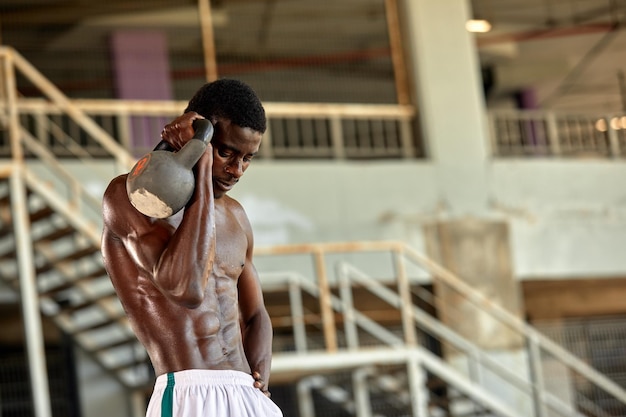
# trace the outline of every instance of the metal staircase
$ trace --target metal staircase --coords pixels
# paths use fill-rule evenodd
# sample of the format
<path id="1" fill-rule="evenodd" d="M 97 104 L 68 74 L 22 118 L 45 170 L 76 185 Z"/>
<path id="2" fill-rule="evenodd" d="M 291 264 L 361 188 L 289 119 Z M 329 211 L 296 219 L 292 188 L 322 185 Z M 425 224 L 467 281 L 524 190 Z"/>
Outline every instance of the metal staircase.
<path id="1" fill-rule="evenodd" d="M 102 264 L 97 230 L 85 222 L 81 222 L 76 208 L 70 204 L 50 197 L 50 190 L 41 190 L 47 186 L 40 179 L 25 171 L 26 203 L 19 209 L 26 212 L 31 232 L 32 258 L 40 307 L 43 314 L 50 317 L 65 333 L 72 336 L 79 346 L 128 388 L 140 387 L 149 381 L 150 375 L 145 353 L 130 330 L 123 311 Z M 0 238 L 3 250 L 0 256 L 0 274 L 3 280 L 16 290 L 20 290 L 20 282 L 15 241 L 17 237 L 13 226 L 14 218 L 7 216 L 2 219 Z M 12 190 L 10 181 L 5 179 L 0 182 L 0 210 L 4 213 L 9 213 L 17 207 L 13 197 L 20 190 Z"/>
<path id="2" fill-rule="evenodd" d="M 275 322 L 280 346 L 288 346 L 293 352 L 274 354 L 273 375 L 301 382 L 303 396 L 331 389 L 329 397 L 341 399 L 342 407 L 360 416 L 391 415 L 426 416 L 609 416 L 626 415 L 624 390 L 613 382 L 517 317 L 471 288 L 457 277 L 404 244 L 391 242 L 355 242 L 260 248 L 255 257 L 262 262 L 266 256 L 279 266 L 292 264 L 289 257 L 311 257 L 310 271 L 264 275 L 265 289 L 271 301 L 271 292 L 279 288 L 289 297 L 289 317 L 284 315 L 285 308 L 270 312 Z M 525 342 L 517 354 L 522 358 L 521 365 L 512 366 L 508 353 L 486 351 L 433 316 L 427 305 L 438 305 L 437 292 L 424 291 L 423 282 L 434 283 L 440 291 L 453 291 L 481 312 L 490 316 L 504 329 L 511 330 Z M 353 384 L 322 381 L 317 376 L 308 382 L 302 375 L 330 373 L 351 374 Z M 399 414 L 374 414 L 377 394 L 385 391 L 386 410 L 394 410 L 399 403 L 407 407 Z M 316 416 L 310 401 L 302 401 L 301 417 Z M 375 279 L 362 271 L 385 269 L 389 272 Z M 290 341 L 281 340 L 280 323 L 287 323 L 291 330 L 286 333 Z M 590 388 L 586 393 L 573 390 L 574 380 Z M 555 383 L 555 368 L 561 376 Z M 385 314 L 381 314 L 380 305 L 386 306 Z"/>
<path id="3" fill-rule="evenodd" d="M 19 99 L 15 84 L 16 76 L 25 77 L 41 91 L 46 100 L 72 119 L 79 128 L 73 132 L 76 137 L 88 136 L 102 143 L 102 148 L 115 153 L 118 166 L 129 166 L 133 159 L 92 120 L 78 109 L 14 50 L 1 47 L 0 54 L 3 64 L 3 105 L 0 120 L 2 124 L 1 140 L 11 143 L 13 158 L 4 162 L 0 177 L 0 276 L 10 286 L 23 292 L 30 284 L 35 288 L 41 312 L 50 318 L 98 363 L 129 389 L 140 387 L 151 381 L 145 353 L 130 330 L 125 317 L 102 264 L 100 252 L 101 216 L 101 200 L 89 194 L 80 180 L 61 163 L 46 145 L 52 140 L 63 145 L 74 156 L 72 160 L 86 167 L 95 163 L 94 158 L 84 154 L 80 145 L 52 118 L 46 118 L 40 114 L 18 114 Z"/>
<path id="4" fill-rule="evenodd" d="M 340 415 L 363 417 L 423 416 L 594 417 L 626 415 L 626 391 L 542 335 L 515 316 L 491 302 L 449 272 L 403 244 L 393 241 L 258 248 L 256 256 L 276 334 L 271 384 L 297 384 L 299 417 L 314 417 L 320 402 L 328 403 Z M 11 144 L 12 159 L 0 164 L 0 278 L 28 299 L 32 294 L 38 309 L 67 333 L 107 371 L 130 391 L 148 388 L 154 379 L 145 352 L 133 335 L 103 267 L 100 255 L 100 203 L 51 149 L 63 147 L 73 163 L 94 171 L 105 154 L 107 165 L 116 165 L 119 172 L 128 170 L 134 159 L 97 124 L 44 78 L 13 49 L 0 47 L 2 65 L 2 101 L 0 141 Z M 424 291 L 424 282 L 448 287 L 524 339 L 528 373 L 513 369 L 439 321 L 433 313 L 436 308 L 435 294 Z M 580 378 L 615 400 L 610 407 L 600 407 L 593 399 L 569 401 L 550 390 L 545 369 L 547 361 L 557 361 L 571 378 Z M 19 75 L 41 91 L 45 105 L 72 122 L 71 129 L 37 107 L 25 107 L 18 95 L 15 80 Z M 293 265 L 292 257 L 305 258 L 306 271 L 269 273 L 277 265 Z M 92 156 L 80 145 L 84 140 L 99 144 L 101 153 Z M 523 399 L 523 408 L 497 393 L 506 386 L 506 392 Z"/>

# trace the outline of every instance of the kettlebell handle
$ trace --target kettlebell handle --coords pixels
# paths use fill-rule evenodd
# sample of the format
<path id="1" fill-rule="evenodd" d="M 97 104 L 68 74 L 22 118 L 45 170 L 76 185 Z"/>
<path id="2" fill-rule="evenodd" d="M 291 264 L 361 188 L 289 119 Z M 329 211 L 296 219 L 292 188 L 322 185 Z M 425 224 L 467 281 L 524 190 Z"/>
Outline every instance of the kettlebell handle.
<path id="1" fill-rule="evenodd" d="M 213 133 L 213 126 L 211 122 L 207 119 L 195 119 L 192 124 L 195 133 L 193 138 L 201 140 L 207 144 L 209 143 L 212 137 Z M 173 152 L 177 151 L 165 140 L 161 140 L 153 150 L 153 151 L 162 150 Z"/>

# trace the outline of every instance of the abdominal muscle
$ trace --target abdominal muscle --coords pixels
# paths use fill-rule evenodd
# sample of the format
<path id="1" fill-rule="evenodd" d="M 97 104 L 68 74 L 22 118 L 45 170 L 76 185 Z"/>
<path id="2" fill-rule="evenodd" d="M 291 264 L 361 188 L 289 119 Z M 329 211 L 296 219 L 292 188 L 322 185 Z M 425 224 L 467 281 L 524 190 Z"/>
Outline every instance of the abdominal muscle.
<path id="1" fill-rule="evenodd" d="M 139 301 L 138 312 L 127 311 L 132 327 L 140 341 L 146 348 L 157 376 L 166 373 L 189 369 L 235 370 L 250 373 L 250 369 L 243 349 L 238 310 L 236 281 L 230 278 L 211 276 L 204 300 L 200 306 L 194 309 L 179 306 L 168 300 L 147 280 L 139 287 L 144 287 L 138 292 L 143 294 Z"/>

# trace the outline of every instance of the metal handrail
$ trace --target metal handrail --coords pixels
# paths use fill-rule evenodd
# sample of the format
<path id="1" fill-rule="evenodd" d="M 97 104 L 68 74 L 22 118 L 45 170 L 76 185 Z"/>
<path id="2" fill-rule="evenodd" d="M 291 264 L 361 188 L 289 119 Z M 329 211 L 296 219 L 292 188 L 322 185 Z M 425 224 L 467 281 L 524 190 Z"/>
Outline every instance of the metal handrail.
<path id="1" fill-rule="evenodd" d="M 503 416 L 516 417 L 520 415 L 489 393 L 484 387 L 475 384 L 464 375 L 437 357 L 420 346 L 408 346 L 392 332 L 370 319 L 364 314 L 358 311 L 343 297 L 330 294 L 330 303 L 335 311 L 343 314 L 349 325 L 355 325 L 376 337 L 386 347 L 380 348 L 367 348 L 349 344 L 345 349 L 341 349 L 329 355 L 325 350 L 298 350 L 294 353 L 277 352 L 273 355 L 272 374 L 291 373 L 306 370 L 309 374 L 322 369 L 326 371 L 334 369 L 355 369 L 375 363 L 379 365 L 407 363 L 407 372 L 411 373 L 411 362 L 429 371 L 474 400 L 489 407 Z M 317 298 L 323 296 L 316 284 L 296 272 L 274 274 L 270 285 L 274 287 L 281 281 L 287 286 L 294 285 L 301 290 Z M 561 415 L 571 417 L 577 414 L 570 409 L 563 410 L 564 406 L 557 402 L 561 407 Z M 305 330 L 298 330 L 296 326 L 304 327 L 301 322 L 294 321 L 294 335 Z M 400 308 L 399 297 L 391 302 Z M 292 305 L 292 309 L 299 311 L 302 306 Z M 302 361 L 303 353 L 307 353 L 307 361 Z M 348 280 L 343 283 L 349 285 L 349 276 L 341 274 Z M 414 415 L 418 416 L 425 415 L 414 410 Z M 355 273 L 354 269 L 346 272 Z M 439 323 L 439 327 L 446 327 Z M 346 351 L 349 356 L 345 356 Z"/>
<path id="2" fill-rule="evenodd" d="M 394 244 L 394 247 L 399 248 L 408 258 L 412 259 L 431 273 L 434 279 L 440 280 L 462 294 L 474 305 L 524 336 L 531 343 L 535 343 L 542 349 L 551 354 L 572 369 L 579 373 L 622 402 L 626 405 L 626 390 L 552 340 L 540 333 L 533 327 L 524 321 L 467 284 L 454 274 L 440 265 L 434 262 L 407 245 Z"/>
<path id="3" fill-rule="evenodd" d="M 476 345 L 416 306 L 412 306 L 412 310 L 414 322 L 427 329 L 430 333 L 439 337 L 467 355 L 470 361 L 475 361 L 489 369 L 500 376 L 527 395 L 532 395 L 536 387 L 534 383 L 523 378 L 514 370 L 499 363 Z M 400 306 L 402 301 L 400 296 L 352 265 L 342 262 L 341 268 L 342 272 L 341 276 L 347 281 L 353 281 L 357 284 L 362 285 L 371 292 L 391 305 Z M 539 400 L 563 417 L 573 417 L 579 414 L 556 397 L 551 396 L 543 389 Z M 596 412 L 597 416 L 609 416 L 605 413 Z M 381 342 L 386 339 L 380 338 Z"/>
<path id="4" fill-rule="evenodd" d="M 513 417 L 521 417 L 521 414 L 505 405 L 497 398 L 483 388 L 471 382 L 462 374 L 451 367 L 442 360 L 421 347 L 417 346 L 400 349 L 379 348 L 363 349 L 356 351 L 342 351 L 330 355 L 325 352 L 307 352 L 307 360 L 303 360 L 300 353 L 286 353 L 274 355 L 272 363 L 272 374 L 300 372 L 310 374 L 323 370 L 327 371 L 353 369 L 368 366 L 374 363 L 381 365 L 396 364 L 406 364 L 409 368 L 414 365 L 439 377 L 468 397 L 486 406 L 500 416 Z M 427 410 L 414 411 L 414 416 L 428 416 Z"/>
<path id="5" fill-rule="evenodd" d="M 264 136 L 264 145 L 260 151 L 260 156 L 265 158 L 286 157 L 321 157 L 341 159 L 348 157 L 372 157 L 415 158 L 419 151 L 414 135 L 413 121 L 417 115 L 414 106 L 389 104 L 283 103 L 266 102 L 264 106 L 268 120 L 268 128 Z M 25 98 L 16 96 L 12 105 L 21 115 L 48 116 L 56 115 L 67 116 L 93 139 L 101 157 L 110 157 L 116 159 L 120 167 L 130 168 L 136 159 L 129 151 L 139 154 L 149 151 L 154 146 L 132 145 L 133 119 L 154 119 L 157 126 L 153 126 L 144 133 L 154 136 L 153 142 L 157 142 L 164 121 L 181 114 L 188 102 L 173 100 L 70 100 L 14 49 L 0 45 L 0 57 L 21 73 L 43 94 L 44 98 Z M 305 132 L 302 138 L 292 138 L 292 128 Z M 109 129 L 94 120 L 105 117 L 108 121 Z M 8 154 L 7 149 L 0 149 L 3 155 Z M 379 138 L 372 143 L 372 137 Z"/>
<path id="6" fill-rule="evenodd" d="M 131 155 L 91 118 L 68 98 L 51 82 L 33 66 L 20 54 L 12 48 L 4 46 L 0 46 L 0 55 L 13 64 L 15 69 L 21 73 L 41 91 L 55 106 L 87 132 L 114 158 L 122 161 L 121 165 L 131 166 L 133 159 Z"/>
<path id="7" fill-rule="evenodd" d="M 316 244 L 285 245 L 260 248 L 255 252 L 255 256 L 308 254 L 317 259 L 322 256 L 339 253 L 347 254 L 358 252 L 388 252 L 401 255 L 430 274 L 431 280 L 441 282 L 461 294 L 473 305 L 518 333 L 526 339 L 531 347 L 547 352 L 569 368 L 587 379 L 622 403 L 626 405 L 626 392 L 623 388 L 555 342 L 540 333 L 530 325 L 467 284 L 454 274 L 421 254 L 402 242 L 392 242 L 379 241 L 373 242 L 322 243 Z M 411 320 L 434 329 L 460 347 L 468 349 L 469 343 L 465 343 L 458 335 L 452 336 L 437 324 L 428 321 L 428 318 L 420 314 L 411 306 L 412 315 Z M 571 415 L 569 409 L 542 389 L 536 396 L 542 403 L 563 415 Z M 399 294 L 390 295 L 381 290 L 378 294 L 394 307 L 399 308 L 403 302 Z M 508 379 L 513 383 L 522 386 L 527 393 L 537 389 L 534 385 L 525 383 L 517 377 Z M 329 286 L 327 277 L 317 283 L 321 299 L 323 295 L 332 293 L 328 288 L 324 291 L 324 286 Z M 320 310 L 333 305 L 333 299 L 320 300 Z M 336 331 L 335 322 L 324 325 L 324 332 Z M 482 354 L 474 355 L 484 360 L 485 364 L 492 365 L 491 361 Z M 530 361 L 539 361 L 538 357 L 530 355 Z M 329 352 L 335 351 L 336 347 L 326 347 Z M 326 340 L 334 340 L 326 335 Z M 333 318 L 332 313 L 325 316 Z M 535 364 L 530 364 L 537 369 Z"/>
<path id="8" fill-rule="evenodd" d="M 354 155 L 371 156 L 383 155 L 395 152 L 405 158 L 415 157 L 417 152 L 413 137 L 412 121 L 415 117 L 415 110 L 412 106 L 400 105 L 310 103 L 287 103 L 265 102 L 264 106 L 268 121 L 260 156 L 270 158 L 289 155 L 296 157 L 324 155 L 329 158 L 345 158 L 351 151 Z M 91 117 L 99 119 L 101 124 L 108 126 L 107 130 L 125 149 L 141 154 L 149 150 L 145 144 L 133 143 L 132 136 L 157 139 L 163 124 L 182 113 L 187 104 L 183 101 L 163 100 L 97 100 L 75 99 L 72 104 Z M 63 115 L 63 109 L 45 100 L 21 97 L 15 104 L 22 114 Z M 377 141 L 364 149 L 359 148 L 370 142 L 370 136 L 379 137 Z M 351 128 L 360 132 L 352 132 L 353 137 L 347 138 L 351 125 L 347 122 L 358 123 Z M 357 137 L 362 137 L 363 143 L 357 144 Z M 140 130 L 133 133 L 133 126 Z"/>

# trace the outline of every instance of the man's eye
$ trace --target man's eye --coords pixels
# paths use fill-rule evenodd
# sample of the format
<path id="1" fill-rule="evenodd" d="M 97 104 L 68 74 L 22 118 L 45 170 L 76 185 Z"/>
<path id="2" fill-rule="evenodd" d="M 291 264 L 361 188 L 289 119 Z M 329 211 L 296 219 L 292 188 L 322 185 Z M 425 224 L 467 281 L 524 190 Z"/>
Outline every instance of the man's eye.
<path id="1" fill-rule="evenodd" d="M 229 157 L 230 153 L 224 150 L 218 150 L 218 155 L 222 157 Z"/>
<path id="2" fill-rule="evenodd" d="M 253 158 L 253 156 L 247 156 L 243 158 L 243 161 L 247 163 L 248 162 L 250 162 Z"/>

